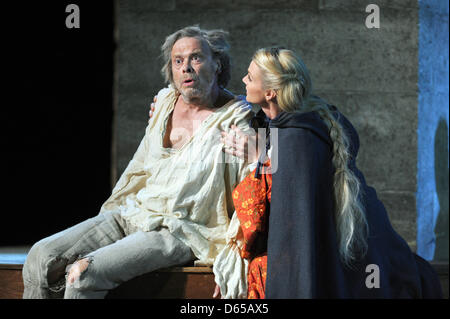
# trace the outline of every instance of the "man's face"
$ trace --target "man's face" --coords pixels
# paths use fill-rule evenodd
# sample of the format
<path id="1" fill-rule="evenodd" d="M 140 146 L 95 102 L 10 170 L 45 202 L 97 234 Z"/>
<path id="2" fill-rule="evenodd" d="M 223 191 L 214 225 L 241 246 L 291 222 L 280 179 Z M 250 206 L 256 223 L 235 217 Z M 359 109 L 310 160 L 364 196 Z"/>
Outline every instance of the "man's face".
<path id="1" fill-rule="evenodd" d="M 193 99 L 199 99 L 204 100 L 209 96 L 213 87 L 217 82 L 217 76 L 216 76 L 218 65 L 216 61 L 214 61 L 210 50 L 206 43 L 199 39 L 190 37 L 185 37 L 176 41 L 172 49 L 171 54 L 172 71 L 173 81 L 176 88 L 180 93 L 185 101 L 189 102 Z"/>

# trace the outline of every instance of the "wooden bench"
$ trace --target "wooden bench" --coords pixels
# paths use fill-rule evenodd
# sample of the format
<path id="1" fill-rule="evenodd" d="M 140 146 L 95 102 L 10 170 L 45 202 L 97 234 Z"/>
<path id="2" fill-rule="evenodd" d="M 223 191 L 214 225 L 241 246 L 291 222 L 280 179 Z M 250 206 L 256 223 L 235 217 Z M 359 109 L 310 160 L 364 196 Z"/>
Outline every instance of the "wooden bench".
<path id="1" fill-rule="evenodd" d="M 123 284 L 109 293 L 105 298 L 119 298 L 123 299 L 132 298 L 140 299 L 145 298 L 171 298 L 206 299 L 211 298 L 215 287 L 214 276 L 211 267 L 173 267 L 171 268 L 163 269 L 137 277 Z M 22 298 L 23 288 L 22 269 L 29 247 L 12 247 L 0 249 L 0 299 L 17 299 Z"/>
<path id="2" fill-rule="evenodd" d="M 127 299 L 131 298 L 140 299 L 155 298 L 153 299 L 164 298 L 207 299 L 211 298 L 215 287 L 214 276 L 210 267 L 172 267 L 174 268 L 163 269 L 137 277 L 123 284 L 106 295 L 106 299 Z M 22 298 L 23 289 L 22 270 L 26 255 L 25 253 L 9 253 L 7 254 L 0 252 L 0 299 L 17 299 Z M 439 275 L 443 291 L 444 298 L 449 299 L 449 263 L 430 262 Z"/>
<path id="3" fill-rule="evenodd" d="M 206 299 L 211 298 L 215 288 L 214 276 L 210 267 L 174 267 L 160 270 L 134 278 L 108 293 L 106 299 L 117 299 L 168 298 Z M 21 299 L 23 292 L 22 270 L 23 264 L 0 264 L 0 299 Z"/>

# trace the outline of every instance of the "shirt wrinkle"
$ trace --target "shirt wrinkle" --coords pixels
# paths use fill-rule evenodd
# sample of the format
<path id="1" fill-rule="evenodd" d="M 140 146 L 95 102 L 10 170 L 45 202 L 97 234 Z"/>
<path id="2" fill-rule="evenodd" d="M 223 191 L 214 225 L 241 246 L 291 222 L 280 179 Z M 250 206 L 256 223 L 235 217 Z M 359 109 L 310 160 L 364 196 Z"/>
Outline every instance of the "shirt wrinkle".
<path id="1" fill-rule="evenodd" d="M 181 148 L 176 150 L 162 147 L 168 118 L 174 107 L 177 96 L 174 89 L 170 87 L 162 90 L 158 93 L 154 114 L 145 130 L 145 134 L 136 152 L 114 188 L 110 197 L 102 206 L 101 213 L 108 210 L 119 210 L 124 219 L 139 230 L 150 231 L 160 227 L 166 227 L 176 237 L 190 247 L 197 258 L 196 265 L 214 265 L 213 269 L 220 286 L 224 288 L 222 296 L 228 298 L 246 297 L 246 267 L 236 248 L 240 226 L 235 217 L 234 207 L 230 207 L 231 190 L 251 171 L 248 163 L 230 156 L 222 151 L 222 144 L 220 140 L 220 130 L 230 130 L 231 124 L 236 124 L 244 132 L 249 130 L 248 122 L 252 112 L 245 100 L 236 98 L 212 113 L 201 123 L 192 136 Z M 234 212 L 230 221 L 229 215 L 230 211 Z M 237 267 L 236 262 L 240 262 L 241 266 Z"/>

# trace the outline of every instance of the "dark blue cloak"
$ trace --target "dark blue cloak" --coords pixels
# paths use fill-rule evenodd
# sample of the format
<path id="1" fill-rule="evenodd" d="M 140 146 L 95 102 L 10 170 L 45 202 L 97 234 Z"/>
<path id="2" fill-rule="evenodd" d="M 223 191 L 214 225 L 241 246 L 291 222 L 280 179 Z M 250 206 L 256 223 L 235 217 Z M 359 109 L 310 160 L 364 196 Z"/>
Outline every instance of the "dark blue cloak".
<path id="1" fill-rule="evenodd" d="M 270 207 L 267 248 L 268 254 L 268 264 L 266 284 L 266 298 L 442 298 L 442 292 L 438 276 L 429 263 L 411 251 L 406 242 L 393 230 L 384 206 L 377 196 L 375 189 L 366 185 L 363 174 L 356 168 L 355 161 L 359 146 L 359 139 L 356 131 L 348 120 L 332 106 L 334 113 L 348 134 L 350 141 L 350 151 L 353 159 L 349 166 L 360 179 L 365 209 L 369 228 L 368 251 L 366 256 L 353 265 L 352 269 L 344 266 L 339 257 L 334 216 L 333 189 L 332 143 L 325 124 L 316 112 L 297 114 L 284 112 L 268 122 L 273 137 L 273 128 L 277 128 L 278 141 L 274 140 L 278 147 L 278 152 L 273 152 L 272 163 L 277 162 L 277 170 L 273 173 L 272 198 Z M 379 287 L 375 286 L 378 272 Z"/>

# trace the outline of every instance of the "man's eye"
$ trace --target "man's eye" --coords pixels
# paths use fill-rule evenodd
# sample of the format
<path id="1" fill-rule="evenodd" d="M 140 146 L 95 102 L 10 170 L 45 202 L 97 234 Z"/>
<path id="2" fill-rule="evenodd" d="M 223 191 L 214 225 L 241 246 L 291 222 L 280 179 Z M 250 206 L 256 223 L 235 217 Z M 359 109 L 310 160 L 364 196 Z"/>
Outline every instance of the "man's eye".
<path id="1" fill-rule="evenodd" d="M 175 61 L 174 61 L 176 65 L 180 65 L 182 62 L 182 60 L 180 59 L 175 59 Z"/>
<path id="2" fill-rule="evenodd" d="M 198 55 L 194 55 L 192 58 L 193 61 L 197 62 L 201 60 L 199 56 Z"/>

